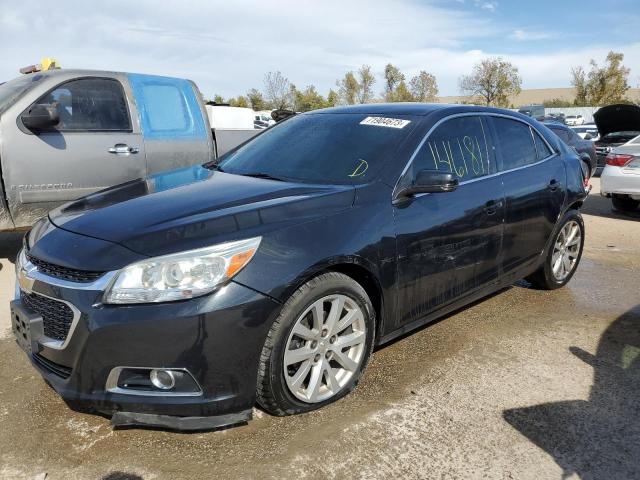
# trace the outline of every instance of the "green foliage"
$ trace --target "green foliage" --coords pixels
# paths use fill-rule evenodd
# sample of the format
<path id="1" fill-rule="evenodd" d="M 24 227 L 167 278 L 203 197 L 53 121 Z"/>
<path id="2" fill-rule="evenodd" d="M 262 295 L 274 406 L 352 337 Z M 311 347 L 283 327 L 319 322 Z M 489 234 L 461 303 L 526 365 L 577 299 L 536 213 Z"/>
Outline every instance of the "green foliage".
<path id="1" fill-rule="evenodd" d="M 251 107 L 254 111 L 258 111 L 265 110 L 269 109 L 269 107 L 264 99 L 263 95 L 258 89 L 253 88 L 248 91 L 246 96 Z"/>
<path id="2" fill-rule="evenodd" d="M 543 101 L 542 104 L 544 107 L 551 108 L 557 108 L 570 107 L 574 105 L 574 102 L 567 100 L 566 100 L 559 98 L 554 98 L 552 99 Z"/>
<path id="3" fill-rule="evenodd" d="M 404 74 L 402 74 L 398 68 L 390 63 L 385 66 L 384 76 L 385 78 L 385 84 L 384 97 L 386 101 L 399 101 L 393 99 L 396 98 L 395 91 L 399 86 L 401 82 L 404 82 L 405 78 Z"/>
<path id="4" fill-rule="evenodd" d="M 373 74 L 369 65 L 362 65 L 358 72 L 359 80 L 359 84 L 358 103 L 364 104 L 369 102 L 374 98 L 373 86 L 375 83 L 375 77 Z"/>
<path id="5" fill-rule="evenodd" d="M 213 102 L 218 104 L 222 104 L 225 103 L 224 99 L 221 95 L 217 94 L 214 96 Z"/>
<path id="6" fill-rule="evenodd" d="M 339 99 L 339 94 L 335 91 L 332 89 L 330 89 L 328 94 L 326 104 L 327 102 L 327 107 L 332 107 L 338 105 Z"/>
<path id="7" fill-rule="evenodd" d="M 576 90 L 576 96 L 574 104 L 578 106 L 604 106 L 624 102 L 629 89 L 628 78 L 630 69 L 623 66 L 624 54 L 611 51 L 607 54 L 605 65 L 600 68 L 593 58 L 590 62 L 590 69 L 588 74 L 582 66 L 571 68 L 571 82 Z"/>
<path id="8" fill-rule="evenodd" d="M 354 72 L 348 71 L 341 80 L 337 81 L 338 92 L 341 101 L 349 106 L 357 103 L 360 95 L 361 86 L 355 76 Z"/>
<path id="9" fill-rule="evenodd" d="M 514 96 L 519 94 L 521 90 L 521 79 L 517 67 L 499 57 L 494 57 L 483 60 L 474 66 L 471 74 L 462 76 L 459 81 L 459 86 L 462 93 L 474 97 L 479 97 L 487 105 L 502 107 L 506 107 L 510 104 L 509 97 Z"/>
<path id="10" fill-rule="evenodd" d="M 393 91 L 387 94 L 386 101 L 391 102 L 415 102 L 416 100 L 411 92 L 407 86 L 405 81 L 401 80 L 398 84 Z"/>
<path id="11" fill-rule="evenodd" d="M 295 111 L 303 112 L 313 110 L 324 108 L 327 106 L 327 102 L 323 96 L 318 93 L 315 86 L 309 85 L 302 91 L 297 90 L 294 85 L 292 88 L 292 92 L 294 96 L 294 105 Z"/>
<path id="12" fill-rule="evenodd" d="M 247 108 L 249 107 L 249 103 L 248 99 L 244 96 L 241 95 L 236 98 L 233 98 L 229 100 L 230 107 L 231 106 Z"/>
<path id="13" fill-rule="evenodd" d="M 412 95 L 417 102 L 434 102 L 437 100 L 438 90 L 436 79 L 434 75 L 423 70 L 410 80 L 409 87 Z"/>

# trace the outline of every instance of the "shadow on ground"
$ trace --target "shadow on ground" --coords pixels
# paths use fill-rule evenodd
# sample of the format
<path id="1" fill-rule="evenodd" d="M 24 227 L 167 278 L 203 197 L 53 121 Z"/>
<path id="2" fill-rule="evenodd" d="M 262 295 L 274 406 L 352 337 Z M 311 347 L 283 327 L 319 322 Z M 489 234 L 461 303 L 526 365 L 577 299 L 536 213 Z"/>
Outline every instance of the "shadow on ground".
<path id="1" fill-rule="evenodd" d="M 22 240 L 26 232 L 0 232 L 0 258 L 7 258 L 11 263 L 15 263 L 15 259 L 19 251 L 22 246 Z"/>
<path id="2" fill-rule="evenodd" d="M 612 210 L 612 203 L 610 198 L 603 197 L 596 193 L 591 193 L 580 210 L 584 214 L 593 215 L 608 218 L 623 220 L 637 221 L 640 220 L 640 208 L 633 212 L 620 212 Z"/>
<path id="3" fill-rule="evenodd" d="M 594 381 L 588 401 L 563 401 L 503 411 L 503 415 L 506 421 L 531 441 L 550 455 L 563 470 L 563 479 L 576 474 L 582 479 L 623 479 L 640 478 L 640 304 L 618 318 L 602 335 L 595 356 L 577 347 L 570 347 L 572 353 L 594 368 Z"/>

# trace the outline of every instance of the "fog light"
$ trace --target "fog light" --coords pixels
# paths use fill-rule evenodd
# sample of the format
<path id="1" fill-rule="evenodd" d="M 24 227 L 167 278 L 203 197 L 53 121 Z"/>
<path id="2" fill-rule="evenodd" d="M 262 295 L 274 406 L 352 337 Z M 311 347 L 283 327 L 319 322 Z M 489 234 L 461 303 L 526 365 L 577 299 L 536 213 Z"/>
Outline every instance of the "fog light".
<path id="1" fill-rule="evenodd" d="M 176 381 L 174 371 L 168 370 L 155 369 L 151 371 L 149 377 L 152 384 L 157 388 L 163 390 L 169 390 L 175 387 Z"/>

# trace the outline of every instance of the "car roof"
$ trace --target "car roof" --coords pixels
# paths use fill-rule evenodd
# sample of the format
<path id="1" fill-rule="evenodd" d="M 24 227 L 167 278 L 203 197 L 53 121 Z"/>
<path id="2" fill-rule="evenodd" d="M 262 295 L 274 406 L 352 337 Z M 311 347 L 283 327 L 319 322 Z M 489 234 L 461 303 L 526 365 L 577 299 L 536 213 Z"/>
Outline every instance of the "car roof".
<path id="1" fill-rule="evenodd" d="M 487 112 L 505 114 L 519 118 L 529 118 L 511 110 L 475 105 L 443 104 L 435 103 L 398 102 L 400 103 L 377 103 L 353 105 L 334 107 L 318 110 L 306 113 L 320 114 L 360 114 L 383 115 L 405 115 L 424 116 L 429 115 L 435 112 L 450 113 L 462 113 Z"/>

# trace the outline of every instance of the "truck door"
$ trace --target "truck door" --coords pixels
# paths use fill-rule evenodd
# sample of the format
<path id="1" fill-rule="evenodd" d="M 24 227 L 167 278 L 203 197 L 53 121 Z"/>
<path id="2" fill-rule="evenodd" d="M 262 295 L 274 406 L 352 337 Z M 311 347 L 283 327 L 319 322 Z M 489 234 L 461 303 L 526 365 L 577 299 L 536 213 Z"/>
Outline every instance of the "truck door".
<path id="1" fill-rule="evenodd" d="M 56 108 L 60 119 L 59 124 L 44 131 L 33 132 L 26 128 L 20 120 L 21 112 L 11 116 L 5 114 L 2 119 L 3 144 L 2 149 L 2 169 L 8 203 L 16 227 L 29 226 L 36 220 L 58 205 L 113 185 L 146 176 L 145 151 L 136 117 L 131 114 L 135 106 L 129 102 L 122 83 L 115 77 L 83 77 L 62 82 L 30 104 L 27 110 L 38 104 L 50 104 Z"/>
<path id="2" fill-rule="evenodd" d="M 181 79 L 139 74 L 127 74 L 127 78 L 132 90 L 140 117 L 141 129 L 144 140 L 149 174 L 208 162 L 214 159 L 212 135 L 201 95 L 193 82 Z"/>

